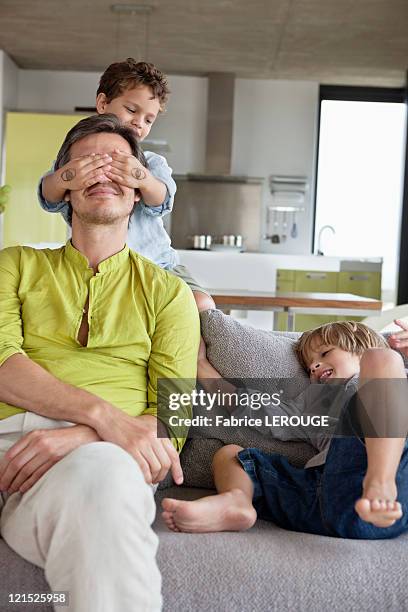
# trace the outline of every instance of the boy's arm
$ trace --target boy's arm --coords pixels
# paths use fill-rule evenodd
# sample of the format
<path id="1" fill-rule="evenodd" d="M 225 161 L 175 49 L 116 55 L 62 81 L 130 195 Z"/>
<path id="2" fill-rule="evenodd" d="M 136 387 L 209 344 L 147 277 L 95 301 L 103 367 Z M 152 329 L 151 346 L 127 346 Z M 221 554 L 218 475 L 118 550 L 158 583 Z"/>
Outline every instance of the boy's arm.
<path id="1" fill-rule="evenodd" d="M 176 184 L 172 177 L 172 171 L 164 157 L 151 152 L 145 154 L 148 167 L 143 166 L 134 156 L 116 149 L 112 156 L 113 160 L 111 164 L 111 169 L 105 174 L 110 180 L 115 181 L 128 187 L 137 189 L 141 192 L 142 200 L 140 203 L 145 208 L 145 212 L 153 216 L 161 216 L 171 212 L 174 200 L 174 196 L 176 191 Z"/>

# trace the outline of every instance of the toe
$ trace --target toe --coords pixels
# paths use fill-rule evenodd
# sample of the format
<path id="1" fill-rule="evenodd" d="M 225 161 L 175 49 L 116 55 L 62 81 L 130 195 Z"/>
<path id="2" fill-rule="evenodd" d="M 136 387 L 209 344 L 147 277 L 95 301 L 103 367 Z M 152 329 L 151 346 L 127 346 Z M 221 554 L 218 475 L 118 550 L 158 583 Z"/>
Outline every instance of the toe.
<path id="1" fill-rule="evenodd" d="M 171 498 L 164 498 L 161 504 L 164 511 L 173 512 L 175 511 L 180 502 L 178 500 Z"/>

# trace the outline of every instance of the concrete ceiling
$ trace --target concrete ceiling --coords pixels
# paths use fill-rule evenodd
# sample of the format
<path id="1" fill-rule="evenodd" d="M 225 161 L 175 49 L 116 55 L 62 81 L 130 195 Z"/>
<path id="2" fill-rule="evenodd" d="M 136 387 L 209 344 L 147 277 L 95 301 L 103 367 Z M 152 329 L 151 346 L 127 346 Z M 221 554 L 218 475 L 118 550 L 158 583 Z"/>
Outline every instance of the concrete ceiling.
<path id="1" fill-rule="evenodd" d="M 404 86 L 408 64 L 408 0 L 139 0 L 128 0 L 131 5 L 149 4 L 153 7 L 151 15 L 115 13 L 110 10 L 114 0 L 0 0 L 0 48 L 7 52 L 21 68 L 91 71 L 101 71 L 112 61 L 130 56 L 155 62 L 164 71 L 171 74 L 204 75 L 213 71 L 232 72 L 239 77 L 310 80 L 326 83 Z"/>

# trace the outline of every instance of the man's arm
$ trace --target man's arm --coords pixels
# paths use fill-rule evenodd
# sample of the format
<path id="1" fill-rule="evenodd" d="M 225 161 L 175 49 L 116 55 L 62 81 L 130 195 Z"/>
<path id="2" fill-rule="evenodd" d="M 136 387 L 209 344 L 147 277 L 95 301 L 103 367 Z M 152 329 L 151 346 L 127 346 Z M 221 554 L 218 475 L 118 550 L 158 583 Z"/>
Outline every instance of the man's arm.
<path id="1" fill-rule="evenodd" d="M 168 273 L 167 278 L 168 287 L 164 286 L 162 292 L 164 303 L 157 316 L 155 330 L 152 340 L 151 351 L 148 367 L 148 407 L 143 414 L 156 416 L 166 427 L 175 447 L 180 451 L 184 443 L 189 427 L 173 427 L 169 422 L 170 413 L 166 402 L 167 396 L 166 390 L 173 392 L 190 394 L 195 386 L 197 370 L 197 356 L 200 337 L 200 328 L 198 311 L 191 291 L 185 283 Z M 191 404 L 184 407 L 183 416 L 187 418 L 191 417 Z"/>
<path id="2" fill-rule="evenodd" d="M 121 413 L 121 411 L 102 399 L 88 392 L 61 381 L 23 354 L 16 353 L 6 359 L 0 368 L 0 401 L 52 419 L 63 420 L 85 424 L 94 428 L 99 419 L 111 412 Z"/>

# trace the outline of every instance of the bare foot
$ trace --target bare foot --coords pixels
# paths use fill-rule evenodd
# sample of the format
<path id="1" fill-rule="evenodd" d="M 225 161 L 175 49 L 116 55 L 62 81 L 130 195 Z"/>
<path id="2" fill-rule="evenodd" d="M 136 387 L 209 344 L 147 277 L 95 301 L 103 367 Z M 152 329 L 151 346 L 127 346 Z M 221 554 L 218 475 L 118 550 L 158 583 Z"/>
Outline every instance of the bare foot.
<path id="1" fill-rule="evenodd" d="M 396 501 L 397 493 L 395 482 L 383 483 L 365 482 L 363 488 L 363 496 L 355 503 L 355 510 L 361 519 L 376 526 L 385 528 L 393 525 L 396 521 L 402 517 L 402 513 L 401 504 Z"/>
<path id="2" fill-rule="evenodd" d="M 162 503 L 163 511 L 162 516 L 168 528 L 174 531 L 179 531 L 197 533 L 227 531 L 241 531 L 251 528 L 256 520 L 256 512 L 247 496 L 239 488 L 228 492 L 206 497 L 193 501 L 184 501 L 168 498 L 163 499 Z"/>

